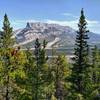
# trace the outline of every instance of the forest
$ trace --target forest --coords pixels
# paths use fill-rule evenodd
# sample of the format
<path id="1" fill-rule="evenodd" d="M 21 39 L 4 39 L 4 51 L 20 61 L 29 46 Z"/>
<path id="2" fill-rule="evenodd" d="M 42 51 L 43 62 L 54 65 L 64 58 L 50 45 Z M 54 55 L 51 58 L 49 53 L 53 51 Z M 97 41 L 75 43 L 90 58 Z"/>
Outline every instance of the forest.
<path id="1" fill-rule="evenodd" d="M 7 14 L 4 15 L 4 16 L 3 26 L 0 32 L 0 100 L 100 100 L 100 51 L 99 49 L 95 44 L 92 49 L 90 47 L 88 43 L 88 39 L 89 39 L 88 35 L 89 29 L 88 31 L 87 24 L 88 24 L 85 17 L 84 11 L 82 8 L 81 13 L 79 20 L 78 27 L 75 44 L 74 53 L 75 57 L 72 59 L 72 63 L 70 63 L 64 54 L 58 54 L 57 57 L 52 57 L 50 60 L 46 53 L 46 49 L 47 41 L 44 40 L 43 43 L 40 43 L 38 37 L 35 41 L 34 49 L 32 52 L 29 47 L 27 50 L 21 50 L 20 46 L 15 47 L 14 45 L 16 41 L 13 37 L 12 39 L 13 33 L 13 29 L 10 24 Z"/>

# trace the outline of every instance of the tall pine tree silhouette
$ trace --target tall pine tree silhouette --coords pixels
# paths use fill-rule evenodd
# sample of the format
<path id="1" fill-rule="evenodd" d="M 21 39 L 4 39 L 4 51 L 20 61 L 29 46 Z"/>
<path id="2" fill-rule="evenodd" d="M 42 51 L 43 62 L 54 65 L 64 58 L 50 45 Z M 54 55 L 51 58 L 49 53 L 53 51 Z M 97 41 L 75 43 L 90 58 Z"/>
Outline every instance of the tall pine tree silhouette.
<path id="1" fill-rule="evenodd" d="M 75 52 L 74 65 L 72 69 L 72 77 L 73 87 L 76 93 L 83 94 L 84 90 L 84 80 L 83 78 L 85 74 L 85 72 L 88 66 L 88 49 L 89 47 L 87 41 L 89 38 L 87 34 L 89 31 L 88 31 L 86 26 L 87 24 L 84 13 L 84 12 L 82 7 L 81 14 L 78 25 L 79 30 L 77 31 L 75 47 Z"/>
<path id="2" fill-rule="evenodd" d="M 7 15 L 6 13 L 4 17 L 3 28 L 3 36 L 1 37 L 3 37 L 2 41 L 3 39 L 2 44 L 3 46 L 1 47 L 5 47 L 3 48 L 7 49 L 12 46 L 13 46 L 13 39 L 11 39 L 12 35 L 12 27 L 10 27 L 10 23 L 8 19 Z M 6 74 L 6 90 L 5 99 L 8 100 L 9 100 L 9 77 L 8 73 L 9 67 L 8 69 L 9 63 L 9 59 L 8 61 L 9 57 L 8 55 L 4 56 L 6 57 L 5 62 L 7 67 Z"/>
<path id="3" fill-rule="evenodd" d="M 34 72 L 35 86 L 35 94 L 34 98 L 33 96 L 34 100 L 40 100 L 40 98 L 44 97 L 42 95 L 42 91 L 43 91 L 42 87 L 46 80 L 45 79 L 45 75 L 47 70 L 46 70 L 48 66 L 46 62 L 47 62 L 48 58 L 46 55 L 46 49 L 45 51 L 46 45 L 47 44 L 45 40 L 44 40 L 42 44 L 40 43 L 38 37 L 35 42 L 35 48 L 34 52 L 35 58 L 35 65 Z"/>
<path id="4" fill-rule="evenodd" d="M 2 27 L 3 30 L 1 34 L 0 43 L 0 54 L 1 52 L 0 60 L 2 61 L 3 65 L 2 67 L 1 65 L 1 67 L 3 71 L 0 73 L 2 73 L 1 76 L 3 73 L 2 80 L 2 81 L 4 85 L 5 89 L 5 93 L 3 94 L 5 94 L 4 98 L 6 99 L 4 100 L 9 100 L 10 98 L 10 94 L 9 96 L 10 92 L 10 85 L 9 87 L 10 81 L 10 75 L 9 77 L 11 63 L 10 60 L 11 54 L 9 53 L 11 49 L 12 48 L 14 43 L 14 39 L 12 37 L 13 34 L 12 33 L 13 31 L 11 26 L 10 25 L 9 18 L 8 20 L 7 14 L 5 14 L 3 24 L 3 29 Z"/>
<path id="5" fill-rule="evenodd" d="M 12 38 L 13 34 L 12 31 L 13 33 L 13 29 L 14 28 L 10 27 L 10 23 L 8 18 L 6 13 L 4 17 L 3 28 L 2 27 L 3 30 L 1 38 L 2 36 L 2 47 L 7 48 L 11 47 L 10 48 L 14 45 L 14 39 Z"/>

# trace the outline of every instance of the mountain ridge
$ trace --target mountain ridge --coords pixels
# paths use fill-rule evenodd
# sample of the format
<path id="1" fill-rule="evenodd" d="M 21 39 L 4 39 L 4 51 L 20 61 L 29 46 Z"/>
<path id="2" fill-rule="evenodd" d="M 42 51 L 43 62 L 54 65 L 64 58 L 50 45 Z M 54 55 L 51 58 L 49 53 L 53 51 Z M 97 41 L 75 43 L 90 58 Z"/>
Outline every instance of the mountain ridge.
<path id="1" fill-rule="evenodd" d="M 75 44 L 76 30 L 75 30 L 72 28 L 68 26 L 62 26 L 58 24 L 52 24 L 37 22 L 33 23 L 27 22 L 26 26 L 25 28 L 14 31 L 15 37 L 18 45 L 20 45 L 26 47 L 30 45 L 31 49 L 34 45 L 34 42 L 36 38 L 39 38 L 41 42 L 45 39 L 48 42 L 47 47 L 50 48 L 53 46 L 55 47 L 59 47 L 57 48 L 62 47 L 71 46 Z M 98 34 L 94 34 L 96 33 L 89 32 L 88 34 L 90 38 L 89 40 L 89 44 L 90 44 L 100 43 L 100 35 Z"/>

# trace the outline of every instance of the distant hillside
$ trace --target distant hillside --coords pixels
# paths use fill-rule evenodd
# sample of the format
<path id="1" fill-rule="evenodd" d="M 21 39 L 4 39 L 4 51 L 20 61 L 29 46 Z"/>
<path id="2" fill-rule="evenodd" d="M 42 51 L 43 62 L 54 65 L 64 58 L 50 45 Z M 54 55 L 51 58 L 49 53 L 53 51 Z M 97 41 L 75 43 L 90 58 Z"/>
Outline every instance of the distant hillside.
<path id="1" fill-rule="evenodd" d="M 34 23 L 27 23 L 26 27 L 23 29 L 16 30 L 14 33 L 16 38 L 16 42 L 17 40 L 18 45 L 20 45 L 24 47 L 29 47 L 33 48 L 34 46 L 34 42 L 36 38 L 39 38 L 41 42 L 45 39 L 48 42 L 47 47 L 50 48 L 53 46 L 55 47 L 62 48 L 70 46 L 73 46 L 75 43 L 76 31 L 70 27 L 68 26 L 62 26 L 57 24 L 53 24 L 43 23 L 38 22 Z M 89 40 L 89 44 L 93 44 L 100 43 L 100 35 L 98 34 L 94 34 L 96 33 L 89 32 L 88 34 L 90 38 Z"/>

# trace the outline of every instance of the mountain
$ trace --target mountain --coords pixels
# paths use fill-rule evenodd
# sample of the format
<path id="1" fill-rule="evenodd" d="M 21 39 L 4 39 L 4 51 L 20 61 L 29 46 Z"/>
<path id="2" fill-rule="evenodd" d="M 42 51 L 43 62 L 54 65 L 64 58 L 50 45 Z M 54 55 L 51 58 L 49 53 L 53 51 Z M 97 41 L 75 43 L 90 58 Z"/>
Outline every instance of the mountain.
<path id="1" fill-rule="evenodd" d="M 17 43 L 17 45 L 20 45 L 24 47 L 29 47 L 33 48 L 34 46 L 34 42 L 36 38 L 39 38 L 41 43 L 44 39 L 48 42 L 47 47 L 47 48 L 51 48 L 53 45 L 53 47 L 64 48 L 69 46 L 73 46 L 75 43 L 76 31 L 70 27 L 68 26 L 63 26 L 56 24 L 40 23 L 41 22 L 31 23 L 28 22 L 25 28 L 14 31 L 14 33 Z M 88 34 L 90 38 L 88 42 L 89 42 L 90 46 L 92 44 L 100 43 L 100 35 L 98 34 L 94 34 L 96 33 L 89 32 Z"/>

